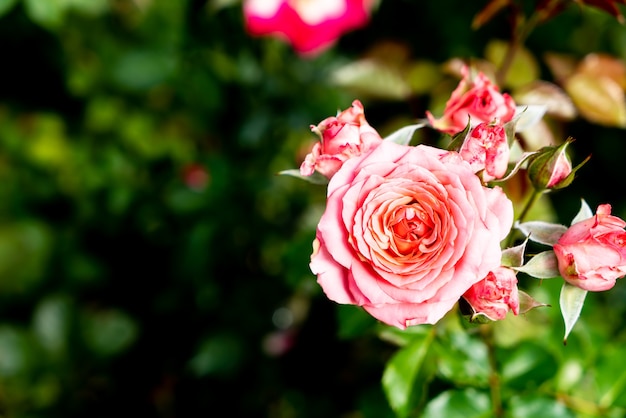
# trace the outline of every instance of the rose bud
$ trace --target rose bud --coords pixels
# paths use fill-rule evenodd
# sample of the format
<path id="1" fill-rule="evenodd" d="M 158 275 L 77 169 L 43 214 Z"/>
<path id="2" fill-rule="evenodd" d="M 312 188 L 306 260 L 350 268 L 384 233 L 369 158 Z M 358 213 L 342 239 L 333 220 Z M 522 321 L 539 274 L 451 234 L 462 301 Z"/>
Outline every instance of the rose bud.
<path id="1" fill-rule="evenodd" d="M 473 285 L 463 296 L 473 310 L 472 319 L 476 319 L 480 314 L 490 320 L 500 320 L 504 319 L 509 311 L 511 311 L 518 316 L 520 303 L 517 285 L 517 279 L 514 270 L 504 267 L 500 267 L 488 273 L 486 277 L 481 281 Z"/>
<path id="2" fill-rule="evenodd" d="M 463 78 L 457 87 L 452 93 L 446 104 L 443 117 L 437 119 L 429 112 L 425 112 L 433 128 L 452 135 L 459 133 L 468 125 L 468 119 L 473 126 L 483 122 L 489 122 L 497 118 L 503 123 L 511 121 L 515 114 L 516 106 L 510 95 L 500 93 L 499 89 L 484 73 L 480 72 L 471 80 L 470 72 L 467 66 L 462 68 Z"/>
<path id="3" fill-rule="evenodd" d="M 573 179 L 575 171 L 573 170 L 571 162 L 565 148 L 571 143 L 571 139 L 558 146 L 548 147 L 544 147 L 538 151 L 538 153 L 530 157 L 528 161 L 528 173 L 530 181 L 537 190 L 554 189 L 559 189 L 565 187 L 570 184 Z"/>
<path id="4" fill-rule="evenodd" d="M 613 287 L 617 279 L 626 275 L 626 233 L 624 229 L 626 222 L 618 217 L 610 215 L 611 209 L 610 204 L 602 204 L 597 208 L 596 215 L 570 226 L 553 247 L 554 252 L 557 258 L 559 272 L 564 279 L 571 284 L 588 291 L 604 291 Z"/>
<path id="5" fill-rule="evenodd" d="M 354 100 L 351 108 L 341 112 L 335 117 L 326 118 L 316 126 L 311 124 L 311 130 L 319 136 L 321 141 L 315 144 L 311 152 L 306 157 L 300 167 L 300 173 L 304 176 L 310 176 L 316 171 L 330 179 L 339 169 L 346 160 L 364 153 L 379 145 L 383 141 L 376 130 L 368 124 L 365 118 L 363 106 L 359 100 Z"/>
<path id="6" fill-rule="evenodd" d="M 463 159 L 468 162 L 474 171 L 478 173 L 482 170 L 482 181 L 487 182 L 504 177 L 508 168 L 509 156 L 509 148 L 506 133 L 503 125 L 497 121 L 493 123 L 481 123 L 471 129 L 459 151 Z"/>

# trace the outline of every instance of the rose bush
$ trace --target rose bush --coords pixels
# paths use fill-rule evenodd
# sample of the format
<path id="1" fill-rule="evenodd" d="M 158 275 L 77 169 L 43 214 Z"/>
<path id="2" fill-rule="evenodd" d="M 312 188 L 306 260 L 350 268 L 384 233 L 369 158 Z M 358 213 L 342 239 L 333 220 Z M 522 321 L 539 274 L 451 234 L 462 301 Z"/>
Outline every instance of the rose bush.
<path id="1" fill-rule="evenodd" d="M 514 270 L 504 267 L 499 267 L 493 271 L 489 272 L 485 278 L 471 287 L 463 296 L 472 308 L 475 315 L 483 315 L 492 320 L 500 320 L 504 319 L 509 311 L 512 311 L 514 315 L 518 315 L 520 306 L 517 284 L 517 278 Z"/>
<path id="2" fill-rule="evenodd" d="M 625 221 L 611 214 L 611 206 L 607 204 L 598 205 L 596 214 L 590 218 L 573 224 L 567 230 L 558 240 L 553 249 L 558 261 L 558 268 L 563 278 L 571 284 L 588 291 L 604 291 L 613 287 L 617 279 L 626 275 L 626 240 Z"/>
<path id="3" fill-rule="evenodd" d="M 452 135 L 461 132 L 470 121 L 473 127 L 482 122 L 488 123 L 497 118 L 502 124 L 511 121 L 515 115 L 516 109 L 515 102 L 509 94 L 500 92 L 499 87 L 490 80 L 484 73 L 480 72 L 472 78 L 469 67 L 465 66 L 461 69 L 463 77 L 447 102 L 444 111 L 444 115 L 437 120 L 430 111 L 425 113 L 433 128 Z"/>
<path id="4" fill-rule="evenodd" d="M 423 323 L 435 323 L 451 309 L 468 289 L 500 265 L 501 253 L 500 241 L 508 234 L 513 222 L 513 205 L 500 188 L 485 188 L 467 162 L 457 153 L 424 145 L 406 146 L 386 141 L 368 153 L 346 161 L 329 182 L 326 208 L 318 225 L 310 267 L 327 296 L 338 303 L 359 305 L 377 319 L 400 328 Z"/>
<path id="5" fill-rule="evenodd" d="M 301 165 L 300 173 L 305 176 L 312 175 L 315 170 L 330 179 L 346 160 L 368 151 L 382 142 L 382 138 L 374 128 L 369 125 L 365 118 L 363 105 L 358 99 L 352 102 L 352 107 L 341 112 L 335 117 L 329 117 L 325 119 L 316 126 L 311 125 L 311 129 L 320 137 L 320 142 L 316 143 Z"/>
<path id="6" fill-rule="evenodd" d="M 320 53 L 333 45 L 341 35 L 364 25 L 369 21 L 372 4 L 372 0 L 325 0 L 321 1 L 293 0 L 245 0 L 243 5 L 244 21 L 249 34 L 257 36 L 269 35 L 278 37 L 290 43 L 296 52 L 305 55 L 315 55 Z"/>

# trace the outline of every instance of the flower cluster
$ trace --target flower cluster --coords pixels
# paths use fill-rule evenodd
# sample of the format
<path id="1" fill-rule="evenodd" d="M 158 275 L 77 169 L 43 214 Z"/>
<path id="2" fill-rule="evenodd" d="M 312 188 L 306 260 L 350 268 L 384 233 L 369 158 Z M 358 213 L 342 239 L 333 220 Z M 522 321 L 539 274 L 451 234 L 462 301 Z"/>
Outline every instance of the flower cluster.
<path id="1" fill-rule="evenodd" d="M 626 222 L 612 215 L 610 204 L 601 204 L 594 215 L 584 201 L 578 214 L 569 226 L 524 219 L 531 204 L 541 194 L 570 185 L 577 171 L 587 160 L 574 168 L 566 151 L 572 140 L 531 151 L 524 150 L 516 133 L 521 115 L 534 112 L 533 120 L 542 119 L 542 107 L 519 106 L 482 72 L 474 72 L 466 65 L 459 84 L 448 101 L 441 117 L 437 118 L 429 111 L 418 124 L 405 127 L 384 138 L 366 121 L 363 105 L 357 100 L 347 109 L 310 127 L 320 138 L 297 172 L 292 169 L 284 172 L 306 178 L 316 173 L 328 180 L 326 207 L 317 227 L 310 267 L 328 298 L 338 303 L 358 305 L 380 321 L 402 329 L 412 325 L 436 323 L 460 302 L 467 308 L 470 320 L 492 321 L 504 319 L 509 312 L 515 315 L 543 305 L 518 288 L 517 274 L 521 272 L 540 279 L 562 277 L 562 294 L 574 294 L 575 298 L 562 297 L 561 308 L 566 324 L 565 339 L 578 317 L 587 291 L 602 291 L 613 287 L 617 279 L 626 275 Z M 525 176 L 535 191 L 527 207 L 517 216 L 502 184 L 515 176 Z M 433 129 L 449 140 L 447 147 L 410 143 L 416 129 Z M 528 241 L 547 246 L 547 250 L 530 257 L 524 253 Z"/>

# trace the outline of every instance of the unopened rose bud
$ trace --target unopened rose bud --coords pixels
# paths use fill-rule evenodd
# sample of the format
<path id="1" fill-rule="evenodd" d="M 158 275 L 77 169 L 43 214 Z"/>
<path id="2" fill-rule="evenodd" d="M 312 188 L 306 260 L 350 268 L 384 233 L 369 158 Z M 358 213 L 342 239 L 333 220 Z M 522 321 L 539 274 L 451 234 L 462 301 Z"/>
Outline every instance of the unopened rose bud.
<path id="1" fill-rule="evenodd" d="M 560 146 L 546 147 L 541 149 L 529 159 L 528 168 L 528 173 L 530 181 L 537 190 L 554 189 L 560 189 L 569 185 L 574 178 L 575 173 L 588 159 L 586 159 L 576 167 L 572 169 L 572 164 L 566 150 L 568 145 L 573 141 L 569 139 Z"/>
<path id="2" fill-rule="evenodd" d="M 626 275 L 626 221 L 618 217 L 611 215 L 611 206 L 607 204 L 598 205 L 595 215 L 587 219 L 577 222 L 570 226 L 553 247 L 558 263 L 559 270 L 563 278 L 571 284 L 587 291 L 605 291 L 614 287 L 616 280 Z"/>

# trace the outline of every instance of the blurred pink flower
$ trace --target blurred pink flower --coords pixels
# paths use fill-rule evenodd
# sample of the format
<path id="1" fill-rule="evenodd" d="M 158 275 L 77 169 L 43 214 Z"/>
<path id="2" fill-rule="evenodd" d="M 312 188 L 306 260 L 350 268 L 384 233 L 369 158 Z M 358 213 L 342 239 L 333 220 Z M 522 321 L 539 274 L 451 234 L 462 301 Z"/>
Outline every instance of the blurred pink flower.
<path id="1" fill-rule="evenodd" d="M 373 0 L 244 0 L 243 8 L 245 25 L 248 33 L 254 36 L 275 36 L 283 39 L 290 43 L 295 51 L 303 55 L 315 55 L 330 47 L 345 33 L 363 26 L 369 21 L 371 8 L 373 4 Z"/>

